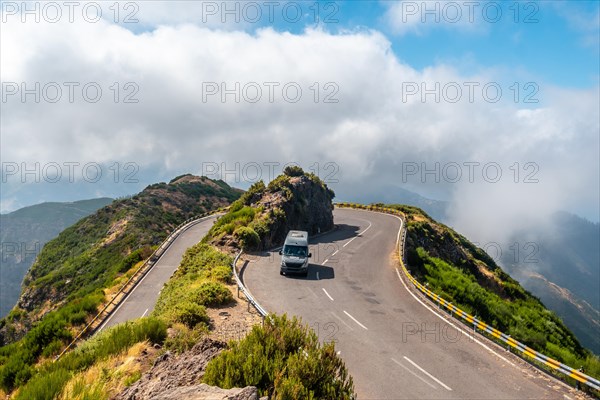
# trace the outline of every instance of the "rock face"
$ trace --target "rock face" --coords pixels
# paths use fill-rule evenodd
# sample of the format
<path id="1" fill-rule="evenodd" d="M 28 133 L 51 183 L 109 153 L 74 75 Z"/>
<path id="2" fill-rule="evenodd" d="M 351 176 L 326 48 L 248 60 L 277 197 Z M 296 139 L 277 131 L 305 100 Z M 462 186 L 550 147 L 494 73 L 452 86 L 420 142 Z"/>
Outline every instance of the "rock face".
<path id="1" fill-rule="evenodd" d="M 296 170 L 292 175 L 284 174 L 271 181 L 266 187 L 262 181 L 254 185 L 233 205 L 229 214 L 224 217 L 225 224 L 216 224 L 211 232 L 214 239 L 213 243 L 219 246 L 227 247 L 242 248 L 246 250 L 262 250 L 274 247 L 283 243 L 288 231 L 293 230 L 307 231 L 311 235 L 333 229 L 333 202 L 334 192 L 328 188 L 326 184 L 314 174 L 307 174 L 300 170 Z M 250 222 L 235 215 L 243 212 L 250 217 Z"/>
<path id="2" fill-rule="evenodd" d="M 258 393 L 256 387 L 225 389 L 204 384 L 200 384 L 192 386 L 181 387 L 161 392 L 156 394 L 149 398 L 149 400 L 258 400 Z"/>
<path id="3" fill-rule="evenodd" d="M 190 350 L 178 356 L 167 352 L 158 358 L 151 369 L 146 373 L 139 380 L 115 397 L 115 399 L 125 400 L 160 399 L 222 399 L 249 399 L 253 397 L 188 397 L 201 392 L 205 389 L 198 388 L 198 383 L 203 376 L 207 363 L 226 347 L 225 343 L 206 338 L 197 344 Z M 196 386 L 196 389 L 189 389 L 189 393 L 183 389 Z M 180 397 L 174 397 L 173 393 L 180 393 Z M 224 392 L 223 396 L 230 395 Z"/>
<path id="4" fill-rule="evenodd" d="M 269 187 L 263 196 L 255 205 L 262 206 L 267 210 L 275 208 L 281 209 L 285 214 L 285 218 L 275 220 L 271 227 L 269 234 L 263 238 L 263 248 L 268 248 L 282 244 L 289 230 L 297 230 L 308 231 L 309 236 L 332 229 L 334 225 L 333 218 L 333 206 L 332 201 L 333 193 L 325 186 L 306 175 L 294 177 L 289 177 L 288 182 L 280 187 Z"/>

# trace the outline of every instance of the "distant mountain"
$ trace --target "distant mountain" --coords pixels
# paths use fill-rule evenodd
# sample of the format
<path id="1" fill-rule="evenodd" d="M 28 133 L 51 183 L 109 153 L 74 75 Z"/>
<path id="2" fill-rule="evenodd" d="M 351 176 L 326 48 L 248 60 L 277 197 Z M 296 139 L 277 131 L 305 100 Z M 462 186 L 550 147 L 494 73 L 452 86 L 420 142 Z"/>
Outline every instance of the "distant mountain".
<path id="1" fill-rule="evenodd" d="M 531 244 L 528 248 L 528 253 L 516 257 L 510 252 L 504 252 L 501 262 L 507 271 L 525 287 L 541 299 L 545 304 L 556 312 L 574 332 L 583 344 L 595 353 L 600 354 L 600 281 L 600 224 L 591 222 L 575 215 L 564 212 L 555 213 L 548 226 L 515 234 L 511 240 L 512 244 L 516 243 L 522 251 L 526 245 Z"/>
<path id="2" fill-rule="evenodd" d="M 21 283 L 27 271 L 33 263 L 37 255 L 45 243 L 57 236 L 61 231 L 79 220 L 112 202 L 109 197 L 71 202 L 48 202 L 23 208 L 10 213 L 0 215 L 0 278 L 0 318 L 5 316 L 16 303 L 21 289 Z"/>
<path id="3" fill-rule="evenodd" d="M 557 313 L 574 333 L 585 347 L 600 355 L 600 337 L 597 333 L 600 329 L 600 225 L 566 212 L 557 212 L 547 225 L 514 234 L 508 243 L 499 244 L 503 256 L 496 260 L 510 275 L 541 300 L 549 308 Z M 429 199 L 411 191 L 397 187 L 389 187 L 386 194 L 376 198 L 366 190 L 351 199 L 366 204 L 382 199 L 385 203 L 404 204 L 419 207 L 433 218 L 445 223 L 449 223 L 447 215 L 448 202 Z"/>
<path id="4" fill-rule="evenodd" d="M 346 201 L 354 202 L 364 204 L 369 204 L 377 202 L 381 202 L 387 204 L 401 204 L 414 206 L 420 208 L 433 218 L 440 221 L 445 221 L 447 218 L 447 211 L 449 202 L 427 198 L 409 190 L 396 186 L 388 186 L 384 191 L 378 190 L 376 191 L 367 189 L 350 193 L 336 192 L 336 200 L 341 202 Z"/>

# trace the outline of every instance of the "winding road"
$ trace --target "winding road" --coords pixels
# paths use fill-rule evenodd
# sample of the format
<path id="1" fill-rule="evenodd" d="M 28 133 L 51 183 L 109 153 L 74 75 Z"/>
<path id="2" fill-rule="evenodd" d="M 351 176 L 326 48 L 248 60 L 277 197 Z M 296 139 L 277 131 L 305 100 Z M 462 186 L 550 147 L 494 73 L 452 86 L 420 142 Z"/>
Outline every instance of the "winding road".
<path id="1" fill-rule="evenodd" d="M 315 239 L 311 249 L 313 256 L 307 277 L 280 276 L 279 271 L 280 256 L 275 252 L 248 256 L 242 278 L 252 295 L 270 312 L 298 315 L 315 330 L 323 341 L 334 341 L 354 380 L 358 399 L 569 399 L 572 390 L 561 383 L 539 372 L 520 359 L 478 335 L 473 336 L 471 330 L 458 322 L 449 320 L 439 311 L 414 294 L 399 271 L 395 251 L 402 221 L 396 216 L 360 210 L 336 209 L 334 213 L 336 229 Z"/>
<path id="2" fill-rule="evenodd" d="M 336 229 L 316 238 L 311 246 L 312 260 L 307 277 L 281 276 L 279 272 L 280 257 L 275 251 L 245 256 L 245 266 L 242 278 L 253 295 L 268 311 L 299 316 L 314 329 L 323 341 L 336 341 L 336 347 L 354 379 L 358 399 L 575 399 L 574 390 L 536 370 L 517 357 L 478 335 L 473 335 L 470 329 L 447 317 L 416 294 L 399 271 L 396 253 L 402 222 L 397 216 L 366 211 L 336 208 L 334 212 Z M 213 224 L 216 216 L 212 216 L 195 223 L 177 237 L 154 266 L 99 329 L 147 315 L 153 310 L 162 288 L 177 268 L 186 249 L 200 241 Z"/>
<path id="3" fill-rule="evenodd" d="M 198 243 L 207 233 L 213 224 L 217 217 L 216 215 L 204 218 L 191 225 L 175 239 L 147 274 L 120 304 L 117 308 L 100 327 L 97 331 L 98 332 L 105 328 L 130 320 L 145 316 L 152 312 L 164 284 L 168 281 L 180 264 L 184 253 L 190 247 Z"/>

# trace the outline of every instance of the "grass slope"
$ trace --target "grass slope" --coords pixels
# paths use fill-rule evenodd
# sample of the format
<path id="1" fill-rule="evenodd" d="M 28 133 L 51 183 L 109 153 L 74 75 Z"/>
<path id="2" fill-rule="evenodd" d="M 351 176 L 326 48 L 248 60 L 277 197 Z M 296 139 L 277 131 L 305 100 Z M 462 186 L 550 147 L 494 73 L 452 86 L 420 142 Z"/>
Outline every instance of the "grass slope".
<path id="1" fill-rule="evenodd" d="M 575 336 L 555 313 L 547 309 L 541 301 L 526 290 L 499 267 L 489 255 L 452 229 L 435 221 L 418 208 L 398 205 L 389 206 L 405 213 L 407 225 L 406 254 L 408 266 L 412 273 L 419 281 L 428 283 L 430 289 L 450 302 L 536 350 L 575 368 L 583 366 L 589 375 L 600 377 L 600 359 L 581 345 Z"/>
<path id="2" fill-rule="evenodd" d="M 55 356 L 84 324 L 97 312 L 98 308 L 106 299 L 106 291 L 150 254 L 172 229 L 188 218 L 226 205 L 240 196 L 240 190 L 231 188 L 223 182 L 184 174 L 170 182 L 151 185 L 134 197 L 119 200 L 89 216 L 64 231 L 55 239 L 46 244 L 25 279 L 23 292 L 17 305 L 6 318 L 0 321 L 0 339 L 5 346 L 0 348 L 0 388 L 8 392 L 28 381 L 35 373 L 35 365 L 38 361 Z"/>

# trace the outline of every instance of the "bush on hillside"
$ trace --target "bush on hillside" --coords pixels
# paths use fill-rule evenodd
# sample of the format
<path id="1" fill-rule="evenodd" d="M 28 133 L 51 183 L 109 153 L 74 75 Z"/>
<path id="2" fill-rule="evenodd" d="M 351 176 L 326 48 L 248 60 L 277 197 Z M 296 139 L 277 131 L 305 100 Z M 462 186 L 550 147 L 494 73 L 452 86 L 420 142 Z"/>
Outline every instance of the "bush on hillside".
<path id="1" fill-rule="evenodd" d="M 254 326 L 251 332 L 242 340 L 231 343 L 231 347 L 209 362 L 203 379 L 205 383 L 225 388 L 252 386 L 257 386 L 261 395 L 268 395 L 274 399 L 309 398 L 335 400 L 352 398 L 354 391 L 353 382 L 342 360 L 337 356 L 333 342 L 321 345 L 315 332 L 295 317 L 291 319 L 285 315 L 281 316 L 269 315 L 262 326 Z"/>

